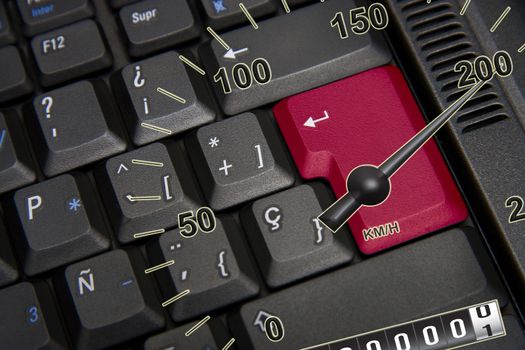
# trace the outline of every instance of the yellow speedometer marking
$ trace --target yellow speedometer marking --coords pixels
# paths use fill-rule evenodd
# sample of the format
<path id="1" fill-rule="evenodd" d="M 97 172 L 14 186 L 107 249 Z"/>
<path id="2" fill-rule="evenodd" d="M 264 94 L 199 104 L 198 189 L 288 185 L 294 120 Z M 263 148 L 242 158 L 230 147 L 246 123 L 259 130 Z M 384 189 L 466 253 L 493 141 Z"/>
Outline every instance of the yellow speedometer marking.
<path id="1" fill-rule="evenodd" d="M 511 11 L 511 7 L 509 6 L 507 6 L 507 7 L 503 12 L 498 19 L 493 25 L 490 30 L 490 32 L 495 32 L 495 31 L 499 26 L 505 18 L 510 11 Z"/>
<path id="2" fill-rule="evenodd" d="M 461 15 L 463 16 L 466 12 L 467 9 L 471 2 L 471 0 L 466 0 L 460 12 L 460 16 Z"/>
<path id="3" fill-rule="evenodd" d="M 192 62 L 184 56 L 183 55 L 179 55 L 179 59 L 193 69 L 199 73 L 199 74 L 204 75 L 206 74 L 205 71 L 194 63 Z"/>
<path id="4" fill-rule="evenodd" d="M 227 51 L 228 49 L 229 51 L 230 47 L 214 30 L 210 27 L 207 27 L 206 29 Z"/>
<path id="5" fill-rule="evenodd" d="M 165 262 L 147 269 L 145 270 L 145 274 L 150 274 L 148 273 L 154 272 L 166 267 L 173 265 L 175 262 L 174 260 L 170 260 Z"/>
<path id="6" fill-rule="evenodd" d="M 239 6 L 244 14 L 250 22 L 252 24 L 253 28 L 257 30 L 258 28 L 258 26 L 254 19 L 249 12 L 243 3 L 239 3 Z"/>
<path id="7" fill-rule="evenodd" d="M 191 292 L 189 291 L 191 290 L 187 289 L 182 292 L 169 299 L 162 303 L 162 306 L 165 307 L 174 302 L 180 299 Z"/>
<path id="8" fill-rule="evenodd" d="M 209 316 L 207 316 L 201 320 L 186 332 L 185 335 L 187 337 L 193 333 L 200 327 L 205 323 L 212 317 Z"/>
<path id="9" fill-rule="evenodd" d="M 287 2 L 287 0 L 281 0 L 282 3 L 286 13 L 290 13 L 290 9 L 289 6 Z"/>

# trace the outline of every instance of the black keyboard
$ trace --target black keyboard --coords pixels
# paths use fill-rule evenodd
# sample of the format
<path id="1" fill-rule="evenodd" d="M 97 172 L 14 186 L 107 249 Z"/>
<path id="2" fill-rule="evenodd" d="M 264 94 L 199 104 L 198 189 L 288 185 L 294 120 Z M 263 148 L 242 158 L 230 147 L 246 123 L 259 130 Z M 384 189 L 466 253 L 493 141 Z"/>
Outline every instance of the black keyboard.
<path id="1" fill-rule="evenodd" d="M 438 350 L 451 348 L 525 350 L 525 204 L 524 153 L 525 39 L 522 35 L 525 2 L 517 0 L 6 0 L 0 2 L 0 350 L 52 349 L 243 350 Z"/>

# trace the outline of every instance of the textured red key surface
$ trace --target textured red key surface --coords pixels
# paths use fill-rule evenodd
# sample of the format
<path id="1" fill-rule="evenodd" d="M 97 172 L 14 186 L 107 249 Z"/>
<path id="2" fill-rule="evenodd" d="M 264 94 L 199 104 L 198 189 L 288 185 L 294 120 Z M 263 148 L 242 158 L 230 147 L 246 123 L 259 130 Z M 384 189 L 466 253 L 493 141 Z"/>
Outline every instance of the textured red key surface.
<path id="1" fill-rule="evenodd" d="M 393 66 L 383 66 L 286 99 L 275 106 L 273 111 L 301 175 L 307 179 L 326 178 L 339 199 L 346 191 L 346 177 L 355 167 L 365 164 L 379 165 L 426 125 L 411 93 L 399 69 Z M 391 178 L 391 193 L 386 201 L 375 207 L 362 207 L 349 219 L 349 225 L 360 250 L 366 254 L 371 254 L 459 222 L 465 220 L 467 212 L 461 196 L 435 143 L 432 139 L 396 173 Z"/>

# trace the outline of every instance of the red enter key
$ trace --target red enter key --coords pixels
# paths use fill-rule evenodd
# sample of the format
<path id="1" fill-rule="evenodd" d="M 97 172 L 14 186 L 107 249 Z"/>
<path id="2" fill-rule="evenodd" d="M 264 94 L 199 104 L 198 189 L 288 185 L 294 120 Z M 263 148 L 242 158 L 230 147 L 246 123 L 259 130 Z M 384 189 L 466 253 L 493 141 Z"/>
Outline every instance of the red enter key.
<path id="1" fill-rule="evenodd" d="M 379 165 L 426 125 L 424 120 L 399 69 L 393 66 L 383 66 L 283 100 L 273 108 L 274 114 L 301 174 L 305 179 L 327 178 L 338 198 L 346 193 L 346 177 L 355 167 L 365 164 Z M 376 207 L 362 207 L 349 219 L 349 225 L 360 250 L 366 254 L 371 254 L 459 222 L 465 220 L 467 212 L 459 192 L 435 143 L 432 139 L 396 173 L 391 178 L 391 193 L 386 201 Z"/>

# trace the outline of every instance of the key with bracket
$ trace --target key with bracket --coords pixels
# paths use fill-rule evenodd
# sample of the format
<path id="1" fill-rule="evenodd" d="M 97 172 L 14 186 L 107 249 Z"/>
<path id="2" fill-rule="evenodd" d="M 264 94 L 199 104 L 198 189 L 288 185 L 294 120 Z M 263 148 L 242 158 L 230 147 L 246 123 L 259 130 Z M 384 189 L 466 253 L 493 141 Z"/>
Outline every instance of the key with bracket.
<path id="1" fill-rule="evenodd" d="M 202 200 L 184 155 L 176 143 L 155 143 L 108 160 L 105 165 L 98 168 L 96 172 L 98 182 L 102 190 L 101 192 L 118 239 L 122 243 L 127 243 L 136 239 L 160 232 L 177 225 L 177 214 L 186 211 L 199 207 Z"/>
<path id="2" fill-rule="evenodd" d="M 289 159 L 272 121 L 263 111 L 254 113 L 247 113 L 202 127 L 186 139 L 186 144 L 193 164 L 208 202 L 213 209 L 221 210 L 293 185 L 294 179 Z"/>

